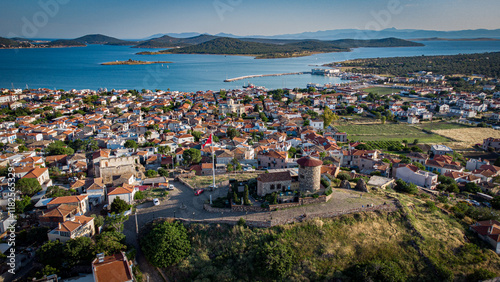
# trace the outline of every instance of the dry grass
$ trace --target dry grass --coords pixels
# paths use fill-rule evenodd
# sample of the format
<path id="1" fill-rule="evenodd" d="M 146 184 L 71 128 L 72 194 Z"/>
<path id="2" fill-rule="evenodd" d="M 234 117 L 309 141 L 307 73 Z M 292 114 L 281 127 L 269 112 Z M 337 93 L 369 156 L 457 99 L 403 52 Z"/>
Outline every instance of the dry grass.
<path id="1" fill-rule="evenodd" d="M 500 138 L 500 131 L 490 128 L 462 128 L 460 129 L 436 130 L 431 131 L 437 134 L 457 141 L 468 147 L 472 146 L 478 143 L 482 143 L 484 139 L 491 137 L 496 138 Z M 460 144 L 455 143 L 454 146 L 460 146 Z"/>

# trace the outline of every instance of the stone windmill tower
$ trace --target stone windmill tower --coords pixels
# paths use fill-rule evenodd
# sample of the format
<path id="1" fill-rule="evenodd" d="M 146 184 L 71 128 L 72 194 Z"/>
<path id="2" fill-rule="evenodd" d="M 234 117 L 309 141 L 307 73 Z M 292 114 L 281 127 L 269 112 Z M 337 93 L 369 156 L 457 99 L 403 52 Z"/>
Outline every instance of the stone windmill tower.
<path id="1" fill-rule="evenodd" d="M 320 187 L 321 169 L 323 162 L 316 158 L 309 156 L 305 156 L 296 161 L 299 166 L 299 185 L 300 191 L 304 192 L 308 191 L 312 192 L 317 191 L 321 188 Z"/>

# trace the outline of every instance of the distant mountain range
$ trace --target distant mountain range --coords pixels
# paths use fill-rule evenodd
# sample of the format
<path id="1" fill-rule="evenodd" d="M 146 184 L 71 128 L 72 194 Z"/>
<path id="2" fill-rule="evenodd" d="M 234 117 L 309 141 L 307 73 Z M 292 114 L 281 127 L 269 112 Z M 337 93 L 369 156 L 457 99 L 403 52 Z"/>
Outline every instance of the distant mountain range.
<path id="1" fill-rule="evenodd" d="M 468 30 L 448 31 L 426 30 L 410 29 L 403 29 L 390 28 L 379 31 L 352 29 L 341 29 L 299 33 L 268 36 L 259 35 L 245 36 L 241 36 L 225 33 L 216 34 L 216 36 L 238 38 L 259 38 L 282 39 L 307 39 L 330 40 L 350 38 L 359 39 L 377 39 L 393 37 L 404 39 L 431 38 L 456 39 L 463 38 L 469 39 L 472 38 L 496 38 L 500 39 L 500 29 L 491 30 L 483 29 Z M 157 34 L 145 39 L 145 40 L 166 35 L 174 37 L 193 37 L 202 34 L 190 32 L 192 33 L 173 33 Z"/>

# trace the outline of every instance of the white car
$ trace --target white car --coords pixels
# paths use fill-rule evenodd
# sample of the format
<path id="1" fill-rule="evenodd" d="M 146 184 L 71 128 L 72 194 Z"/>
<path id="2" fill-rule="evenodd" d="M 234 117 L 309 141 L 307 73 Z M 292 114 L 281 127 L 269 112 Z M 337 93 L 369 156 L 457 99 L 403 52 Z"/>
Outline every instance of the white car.
<path id="1" fill-rule="evenodd" d="M 173 190 L 174 189 L 174 185 L 172 184 L 170 184 L 168 188 L 169 190 Z"/>
<path id="2" fill-rule="evenodd" d="M 153 200 L 153 204 L 156 206 L 160 205 L 160 202 L 158 198 L 154 198 Z"/>

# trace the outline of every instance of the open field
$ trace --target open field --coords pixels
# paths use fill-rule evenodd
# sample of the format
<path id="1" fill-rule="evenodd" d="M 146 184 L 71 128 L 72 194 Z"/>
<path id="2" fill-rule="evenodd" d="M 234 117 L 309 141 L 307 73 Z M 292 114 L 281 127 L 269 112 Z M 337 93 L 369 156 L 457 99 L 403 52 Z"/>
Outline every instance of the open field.
<path id="1" fill-rule="evenodd" d="M 394 93 L 398 93 L 402 90 L 400 89 L 384 87 L 372 87 L 363 89 L 362 90 L 366 92 L 371 93 L 382 95 L 385 95 Z"/>
<path id="2" fill-rule="evenodd" d="M 438 121 L 436 122 L 430 122 L 422 123 L 415 125 L 414 126 L 420 129 L 429 130 L 443 130 L 454 129 L 471 128 L 475 128 L 475 127 L 457 123 L 451 123 L 443 121 Z"/>
<path id="3" fill-rule="evenodd" d="M 355 124 L 351 125 L 341 125 L 335 127 L 339 130 L 347 133 L 350 140 L 355 141 L 401 141 L 405 139 L 412 143 L 414 139 L 418 139 L 420 143 L 438 143 L 449 142 L 449 139 L 439 135 L 426 133 L 415 127 L 403 124 L 376 124 L 366 125 Z"/>
<path id="4" fill-rule="evenodd" d="M 433 130 L 432 132 L 455 140 L 464 143 L 464 146 L 472 146 L 475 144 L 484 142 L 482 141 L 489 137 L 500 138 L 500 131 L 490 128 L 477 128 L 471 127 L 473 128 L 450 129 L 438 130 Z"/>

